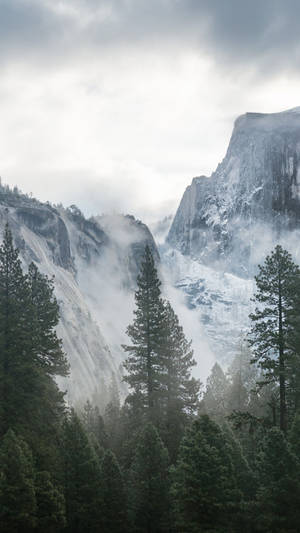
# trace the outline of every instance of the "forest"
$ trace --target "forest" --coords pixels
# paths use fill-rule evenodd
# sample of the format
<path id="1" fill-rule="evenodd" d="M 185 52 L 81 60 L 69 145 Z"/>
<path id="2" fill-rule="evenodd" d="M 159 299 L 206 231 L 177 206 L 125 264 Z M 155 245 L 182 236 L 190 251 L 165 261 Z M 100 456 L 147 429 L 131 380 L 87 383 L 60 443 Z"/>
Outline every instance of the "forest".
<path id="1" fill-rule="evenodd" d="M 300 270 L 289 253 L 278 245 L 258 268 L 249 335 L 241 337 L 235 357 L 226 372 L 216 362 L 205 386 L 192 376 L 195 363 L 193 350 L 169 301 L 164 298 L 158 268 L 147 246 L 137 281 L 134 317 L 127 330 L 129 344 L 124 346 L 124 379 L 128 392 L 125 402 L 121 401 L 116 377 L 112 375 L 107 406 L 93 404 L 89 398 L 81 408 L 69 406 L 64 394 L 57 386 L 56 377 L 69 375 L 68 360 L 55 329 L 59 321 L 59 306 L 54 294 L 54 280 L 42 274 L 34 263 L 25 273 L 8 224 L 0 251 L 0 533 L 36 532 L 41 533 L 226 533 L 255 532 L 296 533 L 300 530 Z"/>

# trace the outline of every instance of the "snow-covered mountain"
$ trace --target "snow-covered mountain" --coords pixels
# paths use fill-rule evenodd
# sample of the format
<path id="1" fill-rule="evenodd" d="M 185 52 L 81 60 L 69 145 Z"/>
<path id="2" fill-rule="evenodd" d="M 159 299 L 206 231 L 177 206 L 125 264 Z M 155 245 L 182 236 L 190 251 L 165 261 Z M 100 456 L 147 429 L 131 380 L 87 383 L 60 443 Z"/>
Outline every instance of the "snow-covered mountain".
<path id="1" fill-rule="evenodd" d="M 210 178 L 203 176 L 194 178 L 191 185 L 185 191 L 167 238 L 169 244 L 184 254 L 197 259 L 208 265 L 229 270 L 245 276 L 253 272 L 253 268 L 262 257 L 267 245 L 284 238 L 292 232 L 300 228 L 300 107 L 285 112 L 270 114 L 247 113 L 236 120 L 233 132 L 225 158 Z"/>
<path id="2" fill-rule="evenodd" d="M 211 177 L 196 177 L 186 189 L 167 237 L 167 246 L 162 248 L 162 261 L 166 265 L 175 285 L 185 292 L 187 304 L 197 310 L 199 318 L 209 339 L 210 345 L 218 359 L 229 361 L 236 349 L 240 335 L 247 329 L 251 295 L 254 287 L 253 278 L 258 263 L 263 262 L 265 255 L 280 241 L 300 263 L 300 107 L 285 112 L 270 114 L 247 113 L 236 120 L 226 156 Z"/>
<path id="3" fill-rule="evenodd" d="M 59 381 L 62 388 L 68 390 L 68 395 L 71 402 L 81 402 L 93 397 L 99 401 L 105 401 L 106 385 L 110 382 L 112 371 L 119 379 L 122 356 L 120 344 L 125 341 L 125 330 L 132 317 L 133 299 L 133 290 L 142 255 L 147 244 L 151 247 L 154 254 L 158 258 L 158 252 L 151 233 L 146 226 L 132 217 L 118 215 L 92 218 L 87 220 L 76 206 L 66 209 L 41 203 L 20 193 L 0 186 L 0 233 L 2 234 L 6 221 L 10 225 L 15 242 L 19 249 L 25 267 L 33 260 L 39 269 L 50 277 L 55 276 L 55 292 L 60 305 L 61 318 L 58 328 L 58 334 L 63 340 L 63 346 L 69 358 L 71 369 L 70 378 Z"/>
<path id="4" fill-rule="evenodd" d="M 66 208 L 42 203 L 19 192 L 0 185 L 0 234 L 8 220 L 25 266 L 34 260 L 42 272 L 55 277 L 55 288 L 61 311 L 61 319 L 58 330 L 71 364 L 71 377 L 59 382 L 67 390 L 71 402 L 81 402 L 90 398 L 105 403 L 106 390 L 113 371 L 120 380 L 123 355 L 120 345 L 126 341 L 125 331 L 132 318 L 134 303 L 133 294 L 140 263 L 146 244 L 150 246 L 156 258 L 160 260 L 160 269 L 164 282 L 164 295 L 168 297 L 178 315 L 188 338 L 192 338 L 198 367 L 194 372 L 202 379 L 206 377 L 215 358 L 224 363 L 229 362 L 236 351 L 242 334 L 247 330 L 251 296 L 254 288 L 253 277 L 258 264 L 278 241 L 300 262 L 300 107 L 289 111 L 269 115 L 249 113 L 237 119 L 225 158 L 211 177 L 195 177 L 185 192 L 175 217 L 167 216 L 152 228 L 157 238 L 159 253 L 150 231 L 143 223 L 128 215 L 100 216 L 86 219 L 76 206 Z M 163 237 L 171 224 L 166 243 Z"/>

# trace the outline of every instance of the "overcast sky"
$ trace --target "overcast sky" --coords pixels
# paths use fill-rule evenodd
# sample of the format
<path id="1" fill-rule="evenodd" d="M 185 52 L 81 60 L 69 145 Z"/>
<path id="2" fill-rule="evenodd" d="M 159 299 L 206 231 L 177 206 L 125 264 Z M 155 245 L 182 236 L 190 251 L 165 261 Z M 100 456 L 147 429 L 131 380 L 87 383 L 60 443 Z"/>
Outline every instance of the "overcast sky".
<path id="1" fill-rule="evenodd" d="M 194 176 L 211 173 L 225 154 L 235 118 L 246 111 L 273 112 L 300 106 L 300 0 L 0 0 L 0 174 L 5 183 L 15 185 L 41 199 L 66 205 L 77 204 L 87 215 L 114 211 L 134 214 L 147 222 L 175 211 L 185 188 Z"/>

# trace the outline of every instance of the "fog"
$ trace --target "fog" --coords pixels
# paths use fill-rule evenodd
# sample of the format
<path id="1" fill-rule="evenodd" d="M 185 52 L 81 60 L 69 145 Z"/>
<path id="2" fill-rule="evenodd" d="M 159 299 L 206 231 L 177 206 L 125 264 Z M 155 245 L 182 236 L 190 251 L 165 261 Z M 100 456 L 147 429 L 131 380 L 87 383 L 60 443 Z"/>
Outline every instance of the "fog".
<path id="1" fill-rule="evenodd" d="M 125 217 L 117 216 L 98 217 L 98 221 L 101 226 L 108 234 L 110 241 L 109 245 L 104 247 L 101 257 L 94 257 L 89 265 L 77 258 L 76 260 L 78 284 L 85 297 L 93 317 L 97 322 L 104 337 L 117 364 L 121 365 L 125 358 L 125 353 L 122 349 L 121 344 L 130 344 L 130 340 L 126 334 L 126 328 L 134 319 L 133 311 L 135 307 L 134 296 L 134 291 L 136 287 L 136 278 L 138 271 L 134 258 L 134 251 L 139 244 L 143 252 L 145 243 L 145 230 L 134 227 Z M 204 329 L 199 319 L 199 313 L 187 307 L 184 294 L 173 286 L 168 271 L 163 264 L 158 266 L 162 283 L 162 296 L 169 299 L 183 327 L 186 337 L 193 342 L 194 355 L 197 365 L 193 370 L 194 375 L 204 381 L 208 375 L 215 358 L 209 346 Z"/>

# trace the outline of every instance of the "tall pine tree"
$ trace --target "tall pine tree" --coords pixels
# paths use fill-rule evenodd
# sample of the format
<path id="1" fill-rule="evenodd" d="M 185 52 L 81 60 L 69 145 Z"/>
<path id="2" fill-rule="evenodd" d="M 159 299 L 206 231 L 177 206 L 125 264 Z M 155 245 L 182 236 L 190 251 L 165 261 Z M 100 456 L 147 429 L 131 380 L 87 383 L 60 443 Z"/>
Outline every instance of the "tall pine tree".
<path id="1" fill-rule="evenodd" d="M 5 434 L 10 427 L 15 427 L 25 419 L 27 403 L 33 389 L 35 389 L 38 377 L 33 368 L 33 360 L 30 350 L 30 342 L 27 323 L 30 300 L 30 293 L 27 278 L 23 273 L 18 252 L 14 247 L 11 232 L 7 224 L 5 229 L 4 240 L 0 248 L 0 436 Z"/>
<path id="2" fill-rule="evenodd" d="M 274 382 L 279 384 L 280 398 L 280 428 L 286 433 L 288 423 L 287 414 L 287 389 L 293 375 L 295 367 L 294 359 L 295 355 L 293 347 L 295 310 L 295 300 L 297 293 L 299 296 L 300 278 L 300 271 L 298 266 L 293 262 L 290 254 L 278 244 L 270 256 L 266 257 L 264 265 L 259 267 L 259 273 L 255 278 L 257 289 L 254 300 L 258 305 L 250 317 L 252 321 L 252 327 L 250 335 L 250 343 L 254 349 L 253 361 L 261 367 L 264 373 L 264 383 Z"/>
<path id="3" fill-rule="evenodd" d="M 163 426 L 162 431 L 165 436 L 164 440 L 166 444 L 172 461 L 175 460 L 180 441 L 183 435 L 186 424 L 190 417 L 195 413 L 198 406 L 198 398 L 200 385 L 199 381 L 191 377 L 191 368 L 197 364 L 193 357 L 193 351 L 191 347 L 191 342 L 188 342 L 184 334 L 182 326 L 180 326 L 178 318 L 169 302 L 165 300 L 164 305 L 164 314 L 162 321 L 164 328 L 163 343 L 160 356 L 161 378 L 161 406 L 163 413 Z"/>
<path id="4" fill-rule="evenodd" d="M 68 375 L 69 367 L 66 356 L 62 349 L 62 341 L 57 336 L 55 329 L 59 321 L 59 307 L 56 299 L 54 295 L 54 289 L 53 280 L 42 274 L 38 270 L 35 264 L 31 262 L 28 272 L 28 279 L 30 294 L 30 307 L 28 315 L 27 323 L 31 339 L 31 354 L 37 366 L 40 366 L 46 374 L 64 376 Z"/>
<path id="5" fill-rule="evenodd" d="M 160 388 L 160 362 L 159 357 L 161 352 L 163 329 L 162 325 L 163 305 L 160 288 L 161 283 L 159 279 L 152 254 L 148 245 L 146 246 L 144 259 L 142 262 L 140 274 L 137 279 L 137 283 L 138 287 L 135 296 L 136 308 L 134 312 L 135 317 L 132 325 L 128 326 L 127 333 L 133 343 L 122 347 L 129 354 L 124 364 L 127 374 L 124 378 L 132 391 L 126 400 L 134 404 L 137 402 L 140 407 L 147 415 L 149 420 L 153 422 L 157 419 L 157 414 L 159 409 L 158 400 L 158 392 Z"/>
<path id="6" fill-rule="evenodd" d="M 127 374 L 124 378 L 132 390 L 127 399 L 130 403 L 136 419 L 143 419 L 142 413 L 163 432 L 165 440 L 174 459 L 179 442 L 183 432 L 183 428 L 188 417 L 196 411 L 198 399 L 199 382 L 191 376 L 191 370 L 195 363 L 190 343 L 186 339 L 177 317 L 169 302 L 161 298 L 160 282 L 150 249 L 146 247 L 144 260 L 141 267 L 141 271 L 137 281 L 138 288 L 135 294 L 136 306 L 134 323 L 128 327 L 127 332 L 132 341 L 132 345 L 122 347 L 130 354 L 124 364 Z"/>
<path id="7" fill-rule="evenodd" d="M 14 246 L 10 227 L 6 225 L 3 242 L 0 248 L 0 437 L 10 428 L 22 434 L 31 447 L 40 470 L 46 470 L 57 461 L 57 454 L 55 443 L 64 411 L 63 393 L 59 390 L 54 379 L 54 375 L 67 375 L 68 365 L 55 329 L 59 319 L 57 302 L 53 293 L 53 282 L 39 273 L 35 266 L 31 264 L 28 275 L 23 273 L 18 251 Z"/>

